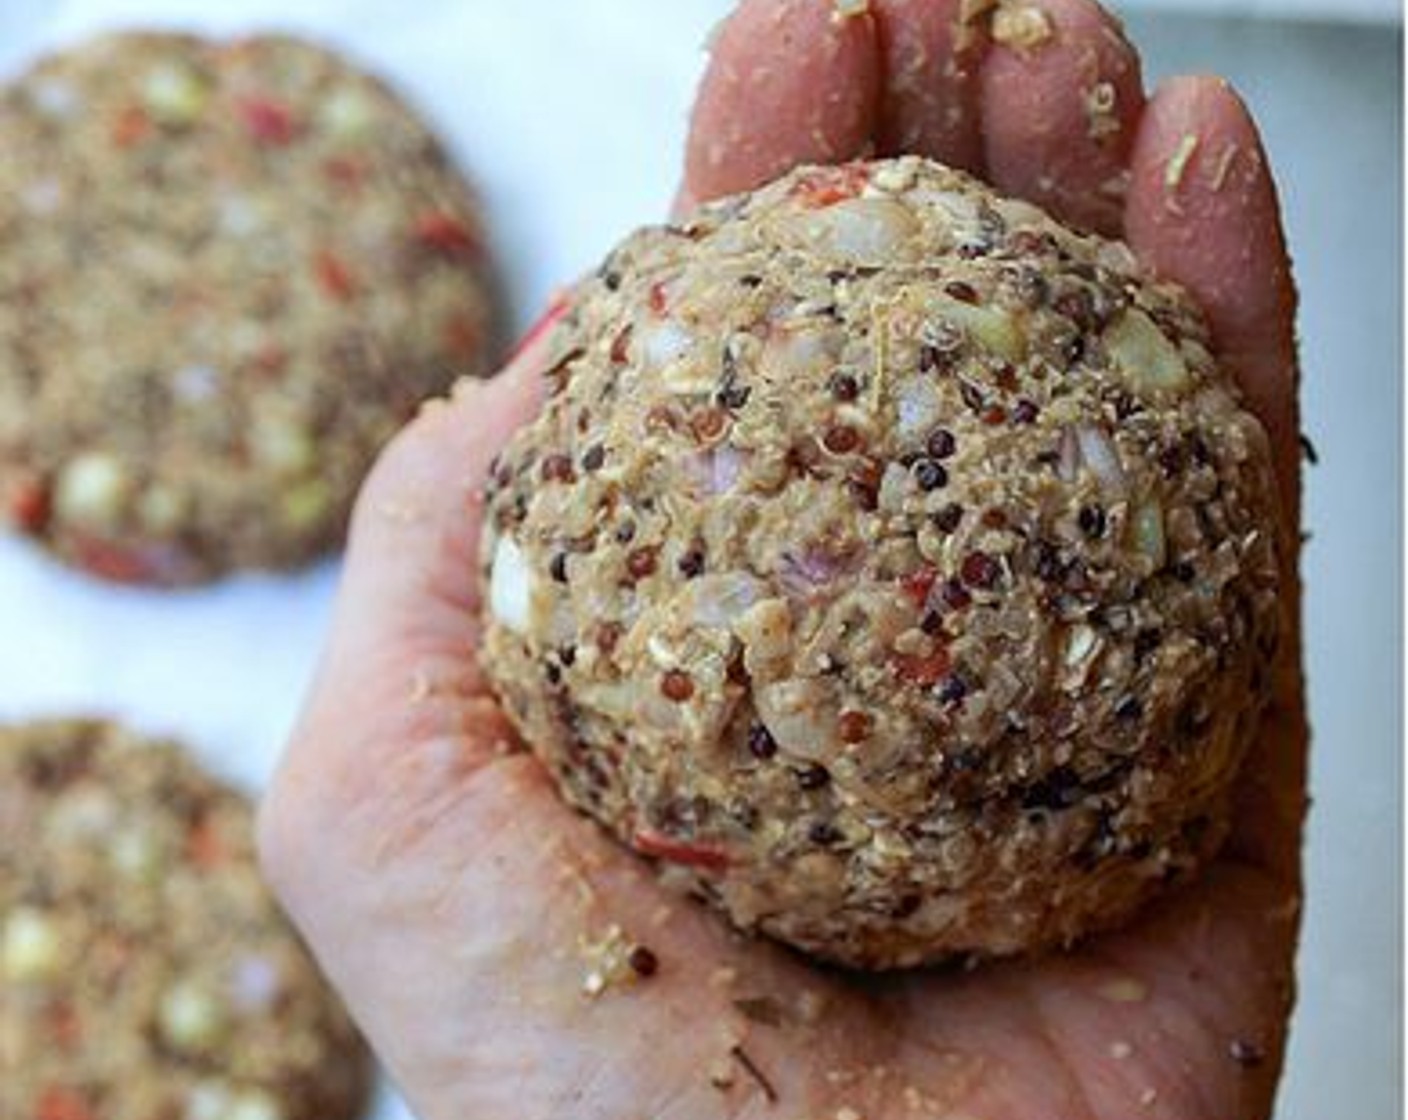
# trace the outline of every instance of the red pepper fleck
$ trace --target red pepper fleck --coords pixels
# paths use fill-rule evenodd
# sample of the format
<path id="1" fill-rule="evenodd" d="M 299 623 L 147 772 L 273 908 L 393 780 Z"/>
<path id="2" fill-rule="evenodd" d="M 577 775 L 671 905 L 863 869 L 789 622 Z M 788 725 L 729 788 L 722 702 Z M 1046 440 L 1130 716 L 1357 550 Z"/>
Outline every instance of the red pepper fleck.
<path id="1" fill-rule="evenodd" d="M 45 483 L 37 479 L 30 478 L 20 481 L 8 496 L 6 505 L 9 519 L 21 531 L 32 534 L 40 533 L 48 522 L 51 512 L 51 496 L 49 488 Z"/>
<path id="2" fill-rule="evenodd" d="M 907 574 L 900 581 L 902 590 L 914 603 L 917 607 L 922 609 L 927 602 L 932 589 L 937 577 L 937 571 L 932 567 L 923 567 Z"/>
<path id="3" fill-rule="evenodd" d="M 555 453 L 545 456 L 540 465 L 540 477 L 545 482 L 557 482 L 569 484 L 575 481 L 576 476 L 571 457 L 562 453 Z"/>
<path id="4" fill-rule="evenodd" d="M 897 675 L 904 681 L 924 687 L 930 687 L 946 676 L 951 668 L 951 659 L 946 647 L 937 644 L 934 651 L 927 656 L 901 655 L 896 656 L 893 661 Z"/>
<path id="5" fill-rule="evenodd" d="M 144 140 L 152 131 L 150 119 L 142 108 L 135 106 L 128 106 L 119 113 L 112 126 L 111 137 L 114 144 L 121 148 L 128 148 Z"/>
<path id="6" fill-rule="evenodd" d="M 82 1023 L 77 1011 L 71 1003 L 65 1000 L 57 1001 L 49 1010 L 46 1017 L 49 1037 L 61 1052 L 72 1052 L 82 1039 Z"/>
<path id="7" fill-rule="evenodd" d="M 851 163 L 836 167 L 819 169 L 803 176 L 791 188 L 790 195 L 806 207 L 820 209 L 859 195 L 869 180 L 869 174 L 864 164 Z"/>
<path id="8" fill-rule="evenodd" d="M 202 869 L 208 869 L 218 866 L 226 860 L 228 852 L 213 823 L 208 817 L 202 817 L 191 826 L 187 834 L 185 849 L 186 858 L 195 866 Z"/>
<path id="9" fill-rule="evenodd" d="M 696 841 L 677 840 L 653 829 L 638 829 L 633 839 L 633 846 L 643 854 L 707 871 L 720 872 L 728 868 L 731 860 L 727 852 L 718 846 Z"/>
<path id="10" fill-rule="evenodd" d="M 872 726 L 871 717 L 865 713 L 857 710 L 847 710 L 840 713 L 837 725 L 838 734 L 842 741 L 849 744 L 855 744 L 863 741 L 869 736 Z"/>
<path id="11" fill-rule="evenodd" d="M 658 317 L 663 317 L 669 308 L 664 282 L 656 282 L 650 287 L 648 295 L 648 304 L 652 313 Z"/>
<path id="12" fill-rule="evenodd" d="M 324 175 L 331 181 L 339 186 L 354 189 L 362 185 L 366 170 L 363 161 L 345 156 L 335 156 L 325 160 L 322 167 Z"/>
<path id="13" fill-rule="evenodd" d="M 443 211 L 431 211 L 421 214 L 416 221 L 415 230 L 417 239 L 426 246 L 447 255 L 470 254 L 478 249 L 478 239 L 462 220 L 454 215 Z"/>
<path id="14" fill-rule="evenodd" d="M 34 1115 L 34 1120 L 94 1120 L 94 1114 L 87 1100 L 76 1091 L 58 1086 L 50 1086 L 43 1091 L 39 1098 Z"/>
<path id="15" fill-rule="evenodd" d="M 616 365 L 625 364 L 628 358 L 630 341 L 633 329 L 631 324 L 627 324 L 618 333 L 612 341 L 609 357 L 612 363 Z"/>
<path id="16" fill-rule="evenodd" d="M 683 703 L 692 698 L 695 690 L 694 682 L 688 673 L 679 669 L 670 669 L 662 676 L 660 686 L 661 692 L 664 697 L 672 702 Z"/>
<path id="17" fill-rule="evenodd" d="M 71 540 L 75 563 L 89 573 L 116 583 L 129 584 L 143 584 L 155 582 L 160 573 L 161 566 L 150 552 L 139 547 L 120 543 L 109 539 L 78 534 Z"/>
<path id="18" fill-rule="evenodd" d="M 327 249 L 320 249 L 314 255 L 314 269 L 319 285 L 326 294 L 344 303 L 354 297 L 357 291 L 357 284 L 351 270 L 339 256 Z"/>
<path id="19" fill-rule="evenodd" d="M 284 102 L 268 97 L 251 96 L 243 99 L 238 103 L 237 108 L 242 125 L 252 138 L 261 144 L 275 146 L 286 146 L 294 140 L 299 130 L 298 125 L 290 108 Z"/>
<path id="20" fill-rule="evenodd" d="M 1007 420 L 1007 411 L 1002 405 L 994 404 L 987 407 L 983 412 L 981 418 L 983 423 L 990 426 L 994 426 L 1002 424 Z"/>

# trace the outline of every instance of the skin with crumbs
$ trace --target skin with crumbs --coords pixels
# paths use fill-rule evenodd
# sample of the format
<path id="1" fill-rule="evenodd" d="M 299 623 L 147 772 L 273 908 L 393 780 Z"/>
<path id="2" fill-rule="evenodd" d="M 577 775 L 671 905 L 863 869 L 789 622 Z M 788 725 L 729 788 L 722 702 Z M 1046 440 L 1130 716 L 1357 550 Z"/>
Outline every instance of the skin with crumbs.
<path id="1" fill-rule="evenodd" d="M 637 232 L 575 291 L 549 342 L 549 401 L 497 460 L 488 488 L 485 662 L 511 716 L 572 801 L 638 851 L 681 873 L 743 929 L 760 930 L 832 961 L 874 969 L 1041 949 L 1111 926 L 1208 858 L 1228 831 L 1228 793 L 1266 699 L 1278 632 L 1275 504 L 1267 437 L 1210 355 L 1202 316 L 1181 291 L 1143 275 L 1125 246 L 1069 232 L 1029 205 L 1003 199 L 962 173 L 912 158 L 798 170 L 757 192 L 707 205 L 682 224 Z"/>

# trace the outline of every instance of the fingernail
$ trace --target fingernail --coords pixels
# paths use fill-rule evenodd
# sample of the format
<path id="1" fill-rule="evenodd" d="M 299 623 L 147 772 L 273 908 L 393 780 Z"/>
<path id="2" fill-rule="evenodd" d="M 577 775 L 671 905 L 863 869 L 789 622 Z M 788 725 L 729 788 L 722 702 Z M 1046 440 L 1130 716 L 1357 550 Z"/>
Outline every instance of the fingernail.
<path id="1" fill-rule="evenodd" d="M 553 296 L 547 308 L 540 318 L 534 323 L 522 337 L 510 355 L 509 364 L 515 361 L 546 334 L 566 310 L 568 301 L 566 290 L 559 289 Z"/>

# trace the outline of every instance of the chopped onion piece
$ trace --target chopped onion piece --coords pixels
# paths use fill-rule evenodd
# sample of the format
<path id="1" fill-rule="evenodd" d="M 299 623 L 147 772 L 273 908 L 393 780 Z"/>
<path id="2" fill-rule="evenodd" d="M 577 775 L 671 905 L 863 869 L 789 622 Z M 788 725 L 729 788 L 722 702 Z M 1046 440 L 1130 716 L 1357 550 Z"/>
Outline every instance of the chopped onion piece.
<path id="1" fill-rule="evenodd" d="M 757 578 L 747 573 L 735 572 L 722 574 L 705 575 L 691 582 L 689 589 L 691 614 L 695 622 L 704 626 L 719 627 L 730 626 L 762 597 L 764 586 Z"/>
<path id="2" fill-rule="evenodd" d="M 669 318 L 642 329 L 640 333 L 641 352 L 647 366 L 658 369 L 668 365 L 687 352 L 693 344 L 693 337 L 679 324 Z"/>
<path id="3" fill-rule="evenodd" d="M 803 243 L 832 258 L 849 263 L 868 265 L 882 265 L 898 256 L 905 256 L 919 227 L 916 219 L 908 207 L 888 197 L 849 198 L 787 220 Z"/>
<path id="4" fill-rule="evenodd" d="M 1076 428 L 1076 438 L 1082 458 L 1100 484 L 1102 489 L 1111 495 L 1122 496 L 1127 492 L 1128 484 L 1116 448 L 1103 428 L 1093 425 L 1082 425 Z"/>
<path id="5" fill-rule="evenodd" d="M 498 621 L 518 633 L 526 633 L 529 627 L 532 580 L 524 555 L 517 545 L 507 537 L 500 537 L 495 547 L 490 584 L 490 610 Z"/>
<path id="6" fill-rule="evenodd" d="M 1143 311 L 1131 308 L 1112 323 L 1104 332 L 1104 343 L 1111 360 L 1128 383 L 1138 391 L 1179 390 L 1186 388 L 1189 382 L 1188 367 L 1179 351 Z"/>
<path id="7" fill-rule="evenodd" d="M 1164 565 L 1167 553 L 1166 538 L 1162 508 L 1156 500 L 1148 500 L 1137 506 L 1132 514 L 1131 525 L 1135 544 L 1139 551 L 1148 557 L 1156 569 Z"/>
<path id="8" fill-rule="evenodd" d="M 964 329 L 971 338 L 990 351 L 1010 361 L 1020 362 L 1026 355 L 1026 339 L 1014 316 L 1006 310 L 992 305 L 972 304 L 944 297 L 932 300 L 931 308 L 950 322 Z"/>

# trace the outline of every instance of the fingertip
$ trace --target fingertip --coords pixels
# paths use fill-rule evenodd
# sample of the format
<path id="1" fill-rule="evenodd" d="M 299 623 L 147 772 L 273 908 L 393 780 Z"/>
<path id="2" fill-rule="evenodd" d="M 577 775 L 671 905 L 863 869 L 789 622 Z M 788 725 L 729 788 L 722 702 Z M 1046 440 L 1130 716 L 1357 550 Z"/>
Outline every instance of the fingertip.
<path id="1" fill-rule="evenodd" d="M 686 152 L 685 195 L 698 201 L 757 187 L 801 163 L 840 163 L 865 154 L 871 145 L 880 89 L 880 69 L 874 23 L 866 10 L 834 0 L 744 0 L 719 31 L 695 105 Z"/>
<path id="2" fill-rule="evenodd" d="M 1115 237 L 1120 232 L 1130 147 L 1144 106 L 1140 60 L 1118 20 L 1092 0 L 1032 0 L 1028 3 L 1000 7 L 992 14 L 992 42 L 981 67 L 981 106 L 988 177 L 999 189 L 1035 202 L 1072 225 Z"/>
<path id="3" fill-rule="evenodd" d="M 1224 79 L 1206 76 L 1169 79 L 1153 95 L 1141 122 L 1131 159 L 1131 178 L 1125 218 L 1126 235 L 1136 254 L 1158 274 L 1182 284 L 1198 299 L 1207 315 L 1220 358 L 1234 371 L 1251 406 L 1268 430 L 1276 454 L 1283 495 L 1293 517 L 1298 510 L 1299 456 L 1295 330 L 1296 296 L 1282 227 L 1276 189 L 1257 128 L 1244 102 Z"/>
<path id="4" fill-rule="evenodd" d="M 883 93 L 877 126 L 877 142 L 882 155 L 919 154 L 979 175 L 983 167 L 979 106 L 979 67 L 987 41 L 986 26 L 980 8 L 969 0 L 875 0 L 874 8 L 877 42 L 883 70 Z"/>

